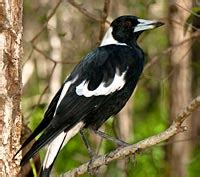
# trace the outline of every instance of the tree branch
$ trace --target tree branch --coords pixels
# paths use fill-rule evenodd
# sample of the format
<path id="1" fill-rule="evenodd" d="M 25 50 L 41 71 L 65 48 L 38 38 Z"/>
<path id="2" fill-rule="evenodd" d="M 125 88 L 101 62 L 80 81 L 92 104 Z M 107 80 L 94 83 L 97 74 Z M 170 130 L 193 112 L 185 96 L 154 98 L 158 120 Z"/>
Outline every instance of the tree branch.
<path id="1" fill-rule="evenodd" d="M 188 13 L 200 18 L 200 15 L 197 13 L 191 10 L 180 5 L 179 3 L 175 2 L 176 6 L 177 6 L 188 12 Z"/>
<path id="2" fill-rule="evenodd" d="M 186 39 L 174 45 L 169 47 L 163 51 L 159 54 L 154 55 L 156 56 L 151 57 L 150 63 L 149 61 L 145 66 L 144 71 L 144 72 L 150 68 L 154 63 L 156 63 L 159 58 L 160 57 L 166 54 L 167 54 L 176 48 L 182 46 L 180 45 L 184 45 L 186 43 L 191 41 L 196 38 L 200 36 L 200 32 L 199 30 L 197 31 L 192 33 L 189 38 Z"/>
<path id="3" fill-rule="evenodd" d="M 47 59 L 54 63 L 55 64 L 76 64 L 80 61 L 77 60 L 73 61 L 75 60 L 71 61 L 69 60 L 65 61 L 67 60 L 63 61 L 56 61 L 56 60 L 52 58 L 48 55 L 45 53 L 35 45 L 33 44 L 32 46 L 34 50 L 41 54 L 43 56 Z"/>
<path id="4" fill-rule="evenodd" d="M 69 3 L 83 14 L 87 17 L 97 22 L 101 22 L 102 20 L 102 18 L 101 17 L 91 13 L 84 8 L 82 4 L 77 3 L 73 0 L 68 0 L 68 4 Z"/>
<path id="5" fill-rule="evenodd" d="M 100 25 L 100 29 L 99 42 L 99 44 L 102 39 L 104 35 L 106 26 L 107 18 L 109 13 L 111 2 L 111 0 L 105 0 L 104 3 L 104 7 L 102 13 L 102 20 Z"/>
<path id="6" fill-rule="evenodd" d="M 100 156 L 95 160 L 91 163 L 89 162 L 85 163 L 78 167 L 68 172 L 63 175 L 65 177 L 70 177 L 77 176 L 83 174 L 87 172 L 89 168 L 94 169 L 101 166 L 106 165 L 111 162 L 115 160 L 124 158 L 133 154 L 136 154 L 142 150 L 144 150 L 153 146 L 161 142 L 166 140 L 175 135 L 186 130 L 186 129 L 187 128 L 182 126 L 183 121 L 189 116 L 196 110 L 200 107 L 200 96 L 198 96 L 176 117 L 175 121 L 173 121 L 170 127 L 166 130 L 158 134 L 145 139 L 135 144 L 125 147 L 121 148 L 117 148 L 117 149 L 105 155 Z"/>
<path id="7" fill-rule="evenodd" d="M 56 12 L 62 1 L 63 0 L 59 0 L 54 8 L 48 16 L 46 20 L 46 21 L 43 26 L 37 34 L 32 38 L 30 42 L 32 43 L 36 42 L 35 41 L 46 28 L 46 26 L 47 26 L 49 21 L 53 16 Z"/>

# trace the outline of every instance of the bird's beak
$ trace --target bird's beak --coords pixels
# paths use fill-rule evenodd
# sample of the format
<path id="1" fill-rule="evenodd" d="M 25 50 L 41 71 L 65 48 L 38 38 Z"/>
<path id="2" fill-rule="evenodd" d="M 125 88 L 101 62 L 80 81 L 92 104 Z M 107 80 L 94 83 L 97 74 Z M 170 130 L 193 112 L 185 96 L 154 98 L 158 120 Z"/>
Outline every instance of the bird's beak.
<path id="1" fill-rule="evenodd" d="M 138 19 L 139 24 L 134 28 L 134 32 L 144 31 L 147 30 L 156 28 L 165 24 L 162 22 L 151 20 Z"/>

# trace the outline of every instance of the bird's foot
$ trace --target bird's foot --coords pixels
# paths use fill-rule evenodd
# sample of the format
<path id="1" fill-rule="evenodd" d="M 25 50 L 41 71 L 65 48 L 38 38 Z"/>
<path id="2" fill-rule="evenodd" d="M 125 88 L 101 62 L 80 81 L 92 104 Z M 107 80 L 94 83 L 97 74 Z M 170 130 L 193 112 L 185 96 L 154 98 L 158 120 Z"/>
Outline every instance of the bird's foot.
<path id="1" fill-rule="evenodd" d="M 91 160 L 89 161 L 88 168 L 87 170 L 90 176 L 91 177 L 93 177 L 98 176 L 99 168 L 100 167 L 93 168 L 93 166 L 92 166 L 94 162 L 99 156 L 95 154 L 94 155 L 92 158 L 91 156 Z"/>
<path id="2" fill-rule="evenodd" d="M 127 143 L 124 141 L 117 138 L 115 138 L 99 130 L 91 129 L 95 134 L 105 139 L 113 142 L 119 146 L 121 147 L 125 147 L 130 145 L 131 144 Z"/>

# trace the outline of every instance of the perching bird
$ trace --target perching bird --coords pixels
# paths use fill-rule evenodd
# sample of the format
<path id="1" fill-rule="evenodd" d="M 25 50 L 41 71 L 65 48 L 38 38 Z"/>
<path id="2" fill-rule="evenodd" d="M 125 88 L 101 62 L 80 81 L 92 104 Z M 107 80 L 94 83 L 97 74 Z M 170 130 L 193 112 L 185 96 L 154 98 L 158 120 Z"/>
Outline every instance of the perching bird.
<path id="1" fill-rule="evenodd" d="M 32 157 L 44 146 L 48 144 L 48 149 L 44 161 L 40 176 L 46 177 L 50 175 L 51 169 L 60 149 L 74 136 L 84 128 L 89 128 L 97 130 L 109 117 L 118 113 L 124 106 L 132 94 L 142 72 L 144 64 L 144 56 L 143 51 L 137 44 L 137 40 L 139 36 L 143 31 L 155 28 L 164 24 L 160 22 L 140 19 L 134 16 L 121 16 L 114 20 L 111 24 L 102 41 L 101 45 L 87 54 L 82 60 L 73 70 L 62 85 L 51 102 L 44 116 L 44 118 L 30 136 L 23 144 L 19 151 L 23 148 L 39 134 L 43 131 L 42 135 L 39 138 L 32 146 L 30 150 L 26 153 L 21 162 L 21 165 L 25 164 Z"/>

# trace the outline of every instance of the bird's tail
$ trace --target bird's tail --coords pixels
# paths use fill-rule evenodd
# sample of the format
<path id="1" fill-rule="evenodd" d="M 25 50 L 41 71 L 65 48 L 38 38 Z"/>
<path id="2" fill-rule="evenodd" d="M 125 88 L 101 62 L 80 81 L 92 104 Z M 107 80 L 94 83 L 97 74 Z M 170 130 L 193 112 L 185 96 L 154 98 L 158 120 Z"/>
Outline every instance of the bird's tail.
<path id="1" fill-rule="evenodd" d="M 60 133 L 53 141 L 49 144 L 47 152 L 45 156 L 44 162 L 43 163 L 43 167 L 41 168 L 40 177 L 49 177 L 51 171 L 56 158 L 59 152 L 62 148 L 71 138 L 77 134 L 84 125 L 83 122 L 80 122 L 77 124 L 72 128 L 69 131 Z"/>

